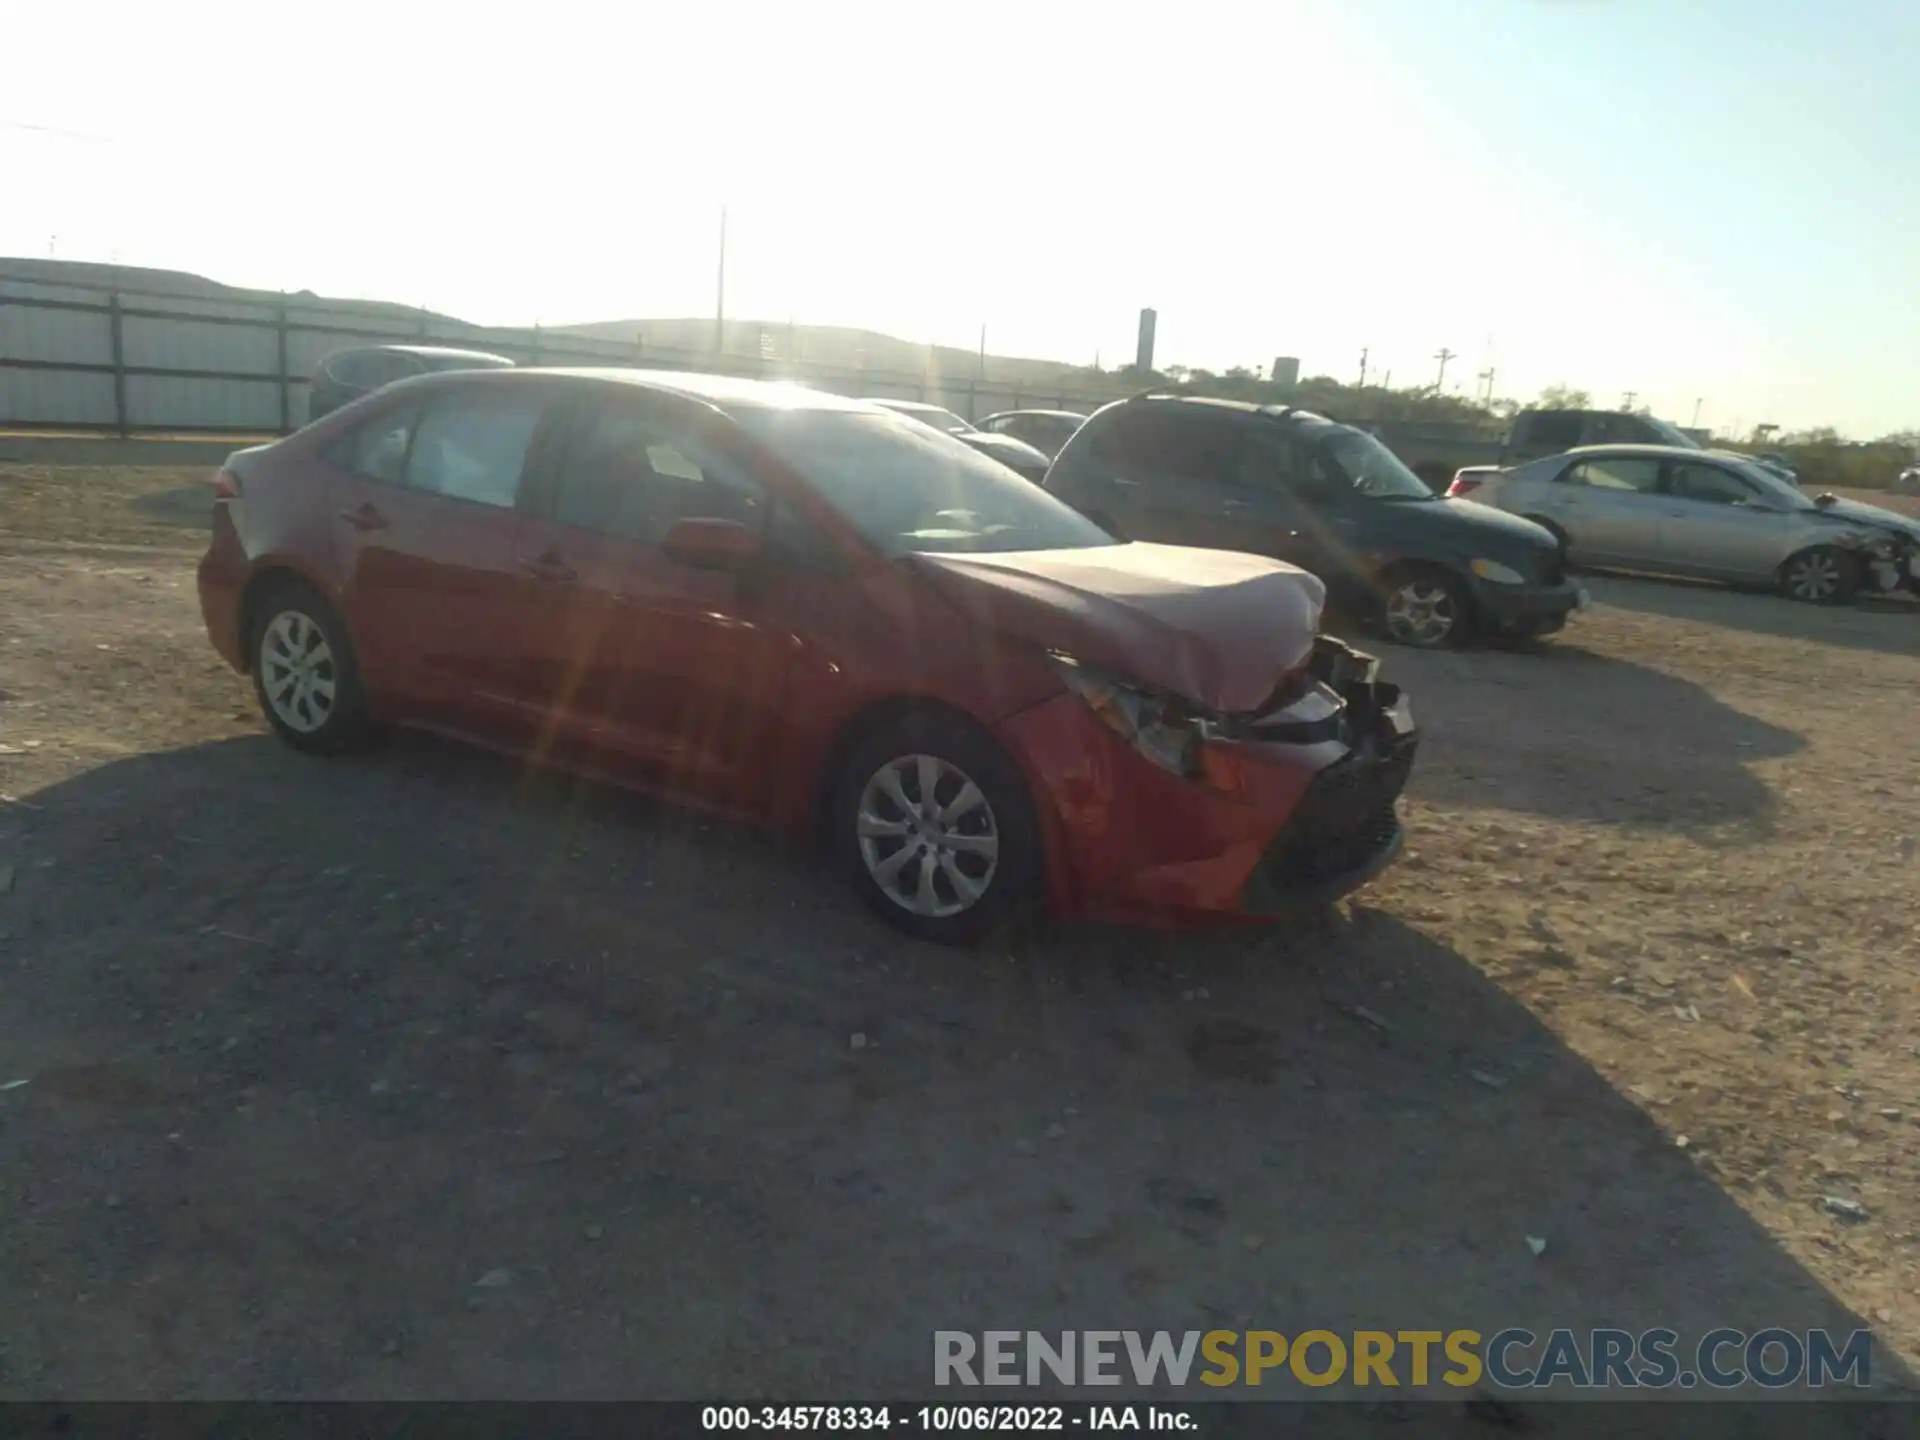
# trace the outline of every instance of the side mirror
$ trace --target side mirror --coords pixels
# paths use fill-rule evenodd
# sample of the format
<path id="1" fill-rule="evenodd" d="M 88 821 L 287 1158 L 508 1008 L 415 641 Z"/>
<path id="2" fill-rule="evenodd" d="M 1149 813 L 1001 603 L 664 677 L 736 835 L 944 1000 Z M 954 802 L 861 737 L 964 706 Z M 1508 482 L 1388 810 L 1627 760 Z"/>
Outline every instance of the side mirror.
<path id="1" fill-rule="evenodd" d="M 1814 502 L 1817 507 L 1823 509 L 1829 508 L 1838 503 L 1838 497 L 1830 492 L 1823 492 L 1815 497 Z"/>
<path id="2" fill-rule="evenodd" d="M 759 532 L 735 521 L 723 519 L 687 519 L 676 522 L 667 530 L 662 543 L 663 552 L 675 562 L 695 568 L 736 572 L 749 568 L 760 560 L 764 553 L 764 543 Z"/>

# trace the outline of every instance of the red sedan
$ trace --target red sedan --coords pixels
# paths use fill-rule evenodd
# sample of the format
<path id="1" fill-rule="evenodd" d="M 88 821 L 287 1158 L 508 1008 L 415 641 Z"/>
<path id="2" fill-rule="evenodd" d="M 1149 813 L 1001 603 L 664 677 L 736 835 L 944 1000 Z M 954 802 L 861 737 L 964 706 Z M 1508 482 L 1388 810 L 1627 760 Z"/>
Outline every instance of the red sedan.
<path id="1" fill-rule="evenodd" d="M 1405 702 L 1367 657 L 1317 633 L 1324 591 L 1304 571 L 1251 555 L 1123 542 L 962 443 L 874 406 L 783 384 L 651 372 L 503 370 L 424 377 L 385 388 L 272 445 L 236 453 L 216 477 L 217 515 L 198 585 L 212 644 L 253 682 L 272 728 L 302 750 L 342 751 L 383 723 L 409 724 L 795 832 L 822 830 L 852 882 L 879 914 L 922 938 L 965 942 L 1037 896 L 1058 912 L 1142 919 L 1272 915 L 1292 900 L 1351 890 L 1389 864 L 1401 842 L 1395 807 L 1417 743 Z"/>

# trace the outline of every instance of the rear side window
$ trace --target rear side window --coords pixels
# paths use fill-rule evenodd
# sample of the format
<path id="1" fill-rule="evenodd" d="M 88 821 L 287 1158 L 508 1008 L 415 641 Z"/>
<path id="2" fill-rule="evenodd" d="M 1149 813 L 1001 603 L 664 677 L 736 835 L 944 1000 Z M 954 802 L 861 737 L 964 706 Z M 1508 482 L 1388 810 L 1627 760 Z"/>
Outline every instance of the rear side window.
<path id="1" fill-rule="evenodd" d="M 429 403 L 416 429 L 406 463 L 405 482 L 409 488 L 501 508 L 515 505 L 527 454 L 545 408 L 539 397 L 507 395 L 495 391 L 490 394 L 441 395 Z"/>
<path id="2" fill-rule="evenodd" d="M 408 449 L 421 412 L 419 404 L 409 404 L 385 411 L 332 441 L 323 452 L 324 459 L 339 468 L 368 479 L 394 484 L 402 484 Z"/>
<path id="3" fill-rule="evenodd" d="M 1627 457 L 1600 457 L 1580 461 L 1569 467 L 1561 476 L 1562 483 L 1606 490 L 1635 493 L 1651 493 L 1658 489 L 1660 463 L 1658 459 Z"/>
<path id="4" fill-rule="evenodd" d="M 1241 461 L 1240 436 L 1236 427 L 1203 416 L 1179 414 L 1172 406 L 1121 414 L 1094 436 L 1093 454 L 1111 464 L 1172 476 L 1228 480 L 1237 477 Z"/>
<path id="5" fill-rule="evenodd" d="M 1578 412 L 1539 412 L 1520 416 L 1516 424 L 1516 434 L 1512 443 L 1519 446 L 1568 449 L 1580 444 L 1582 439 L 1583 418 Z"/>

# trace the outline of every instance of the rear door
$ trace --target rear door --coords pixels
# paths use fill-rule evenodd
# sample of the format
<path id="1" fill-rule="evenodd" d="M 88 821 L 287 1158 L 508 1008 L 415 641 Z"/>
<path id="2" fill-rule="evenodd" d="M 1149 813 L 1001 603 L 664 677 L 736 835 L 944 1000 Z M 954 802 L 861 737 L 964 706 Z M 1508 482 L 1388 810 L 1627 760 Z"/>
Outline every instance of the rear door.
<path id="1" fill-rule="evenodd" d="M 1665 498 L 1660 494 L 1661 462 L 1658 457 L 1600 455 L 1571 461 L 1552 483 L 1539 486 L 1529 511 L 1553 522 L 1568 536 L 1568 559 L 1577 564 L 1620 565 L 1638 568 L 1661 569 L 1659 532 Z"/>
<path id="2" fill-rule="evenodd" d="M 1786 516 L 1763 507 L 1760 488 L 1731 469 L 1706 460 L 1670 460 L 1666 462 L 1662 488 L 1665 499 L 1659 523 L 1659 547 L 1663 569 L 1711 578 L 1770 580 L 1784 552 L 1790 521 Z"/>
<path id="3" fill-rule="evenodd" d="M 344 584 L 343 603 L 368 683 L 418 719 L 495 738 L 513 729 L 522 711 L 515 688 L 525 638 L 518 583 L 519 500 L 523 478 L 546 412 L 546 394 L 535 387 L 440 388 L 387 409 L 349 434 L 335 454 L 348 473 L 335 523 Z"/>

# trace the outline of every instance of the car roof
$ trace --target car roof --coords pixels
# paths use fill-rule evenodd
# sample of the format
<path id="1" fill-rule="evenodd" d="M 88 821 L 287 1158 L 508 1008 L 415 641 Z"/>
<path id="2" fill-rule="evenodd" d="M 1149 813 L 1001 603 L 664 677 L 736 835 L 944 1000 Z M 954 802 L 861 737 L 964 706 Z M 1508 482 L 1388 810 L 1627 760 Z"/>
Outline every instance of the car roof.
<path id="1" fill-rule="evenodd" d="M 1633 458 L 1661 458 L 1676 457 L 1697 460 L 1704 456 L 1713 456 L 1723 459 L 1748 457 L 1687 447 L 1645 443 L 1611 443 L 1574 447 L 1549 458 L 1557 458 L 1561 456 Z"/>
<path id="2" fill-rule="evenodd" d="M 400 382 L 405 385 L 528 384 L 557 379 L 586 381 L 666 392 L 708 402 L 722 408 L 735 407 L 798 410 L 872 412 L 876 406 L 866 401 L 846 398 L 787 381 L 773 381 L 707 373 L 619 367 L 517 367 L 511 370 L 453 372 Z"/>
<path id="3" fill-rule="evenodd" d="M 1053 409 L 1014 409 L 996 412 L 984 418 L 988 420 L 1006 418 L 1014 416 L 1036 416 L 1084 421 L 1088 416 L 1077 412 Z"/>
<path id="4" fill-rule="evenodd" d="M 867 397 L 865 402 L 891 409 L 909 412 L 936 412 L 948 414 L 955 413 L 948 407 L 931 402 L 897 399 L 889 397 Z"/>
<path id="5" fill-rule="evenodd" d="M 427 358 L 499 360 L 512 363 L 509 358 L 495 353 L 461 348 L 410 344 L 369 343 L 344 347 L 332 353 L 329 358 L 352 353 L 378 352 L 407 354 Z"/>

